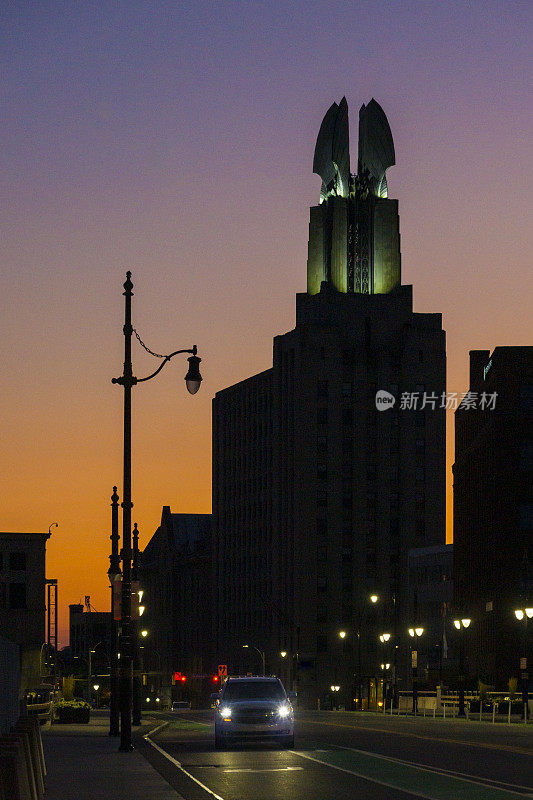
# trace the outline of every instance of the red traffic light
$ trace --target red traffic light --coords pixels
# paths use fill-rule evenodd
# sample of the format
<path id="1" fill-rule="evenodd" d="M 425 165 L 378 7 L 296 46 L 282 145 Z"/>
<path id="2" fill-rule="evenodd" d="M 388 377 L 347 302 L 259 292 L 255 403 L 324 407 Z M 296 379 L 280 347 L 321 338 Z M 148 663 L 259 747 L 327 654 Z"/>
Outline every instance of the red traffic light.
<path id="1" fill-rule="evenodd" d="M 214 675 L 212 678 L 212 682 L 215 683 L 219 681 L 219 677 L 218 675 Z"/>
<path id="2" fill-rule="evenodd" d="M 180 679 L 181 681 L 182 682 L 186 682 L 187 679 L 185 675 L 181 675 Z"/>

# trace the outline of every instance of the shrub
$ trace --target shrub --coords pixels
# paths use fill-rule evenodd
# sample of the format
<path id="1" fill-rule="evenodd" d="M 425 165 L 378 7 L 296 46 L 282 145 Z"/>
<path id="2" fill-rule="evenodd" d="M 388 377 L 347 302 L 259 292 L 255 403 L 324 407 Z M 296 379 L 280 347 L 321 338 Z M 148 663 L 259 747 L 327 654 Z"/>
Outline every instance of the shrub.
<path id="1" fill-rule="evenodd" d="M 90 704 L 82 700 L 60 700 L 55 707 L 56 718 L 59 723 L 88 723 L 90 718 L 90 712 L 91 708 Z"/>

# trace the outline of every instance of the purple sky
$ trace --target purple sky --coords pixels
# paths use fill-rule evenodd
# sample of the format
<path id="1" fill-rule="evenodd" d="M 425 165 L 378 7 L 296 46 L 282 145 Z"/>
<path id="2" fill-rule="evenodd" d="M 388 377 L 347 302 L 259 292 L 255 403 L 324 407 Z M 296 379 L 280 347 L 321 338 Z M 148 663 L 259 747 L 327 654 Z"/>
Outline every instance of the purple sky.
<path id="1" fill-rule="evenodd" d="M 352 166 L 355 170 L 357 111 L 374 96 L 387 113 L 395 141 L 397 165 L 389 171 L 389 196 L 399 198 L 404 283 L 414 283 L 415 311 L 442 312 L 448 336 L 449 390 L 466 390 L 468 349 L 531 343 L 531 185 L 531 44 L 533 7 L 530 2 L 390 2 L 282 3 L 72 2 L 20 3 L 5 1 L 0 11 L 3 84 L 1 272 L 3 467 L 0 530 L 41 530 L 57 519 L 61 525 L 49 543 L 48 575 L 59 577 L 62 607 L 88 593 L 105 606 L 110 494 L 114 483 L 121 484 L 121 396 L 109 379 L 121 371 L 122 282 L 128 266 L 135 282 L 134 321 L 146 343 L 160 353 L 198 343 L 205 380 L 196 399 L 184 394 L 182 363 L 134 394 L 134 512 L 144 545 L 156 527 L 163 503 L 178 511 L 210 511 L 210 400 L 216 390 L 271 365 L 272 336 L 294 327 L 294 292 L 305 290 L 308 207 L 318 201 L 320 179 L 311 173 L 314 143 L 325 110 L 345 94 L 350 107 Z M 135 368 L 140 376 L 153 369 L 152 361 L 135 349 Z"/>

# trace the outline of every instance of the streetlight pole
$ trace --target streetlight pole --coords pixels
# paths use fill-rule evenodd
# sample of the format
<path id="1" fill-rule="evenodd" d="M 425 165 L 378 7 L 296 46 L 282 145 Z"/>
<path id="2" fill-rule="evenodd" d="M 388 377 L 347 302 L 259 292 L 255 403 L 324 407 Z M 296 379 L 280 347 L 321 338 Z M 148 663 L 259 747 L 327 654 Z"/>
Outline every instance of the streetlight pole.
<path id="1" fill-rule="evenodd" d="M 418 649 L 415 650 L 411 647 L 412 677 L 412 702 L 413 714 L 415 717 L 417 713 L 418 691 L 418 670 L 417 666 L 418 662 Z M 424 627 L 417 627 L 415 628 L 409 628 L 409 635 L 417 640 L 424 634 Z"/>
<path id="2" fill-rule="evenodd" d="M 252 645 L 252 646 L 245 644 L 243 646 L 245 649 L 250 647 L 258 652 L 261 658 L 262 664 L 262 674 L 264 677 L 266 673 L 265 658 L 265 652 L 256 647 Z"/>
<path id="3" fill-rule="evenodd" d="M 141 709 L 141 686 L 140 663 L 138 617 L 132 621 L 133 666 L 133 696 L 132 700 L 133 716 L 133 725 L 137 726 L 141 725 L 142 718 Z M 139 534 L 136 522 L 133 531 L 132 581 L 138 586 L 138 572 L 139 550 L 138 544 Z"/>
<path id="4" fill-rule="evenodd" d="M 122 376 L 112 379 L 112 383 L 124 386 L 123 457 L 123 500 L 121 504 L 123 511 L 123 538 L 122 543 L 123 565 L 121 616 L 121 624 L 119 637 L 120 647 L 119 689 L 120 707 L 120 752 L 128 752 L 132 750 L 132 712 L 133 680 L 131 598 L 131 559 L 132 555 L 131 532 L 131 390 L 134 385 L 151 379 L 159 373 L 172 357 L 180 353 L 191 353 L 188 372 L 185 378 L 188 390 L 192 395 L 198 390 L 202 379 L 199 370 L 200 357 L 198 359 L 196 345 L 191 349 L 178 350 L 166 356 L 160 356 L 149 351 L 153 355 L 163 359 L 159 367 L 149 376 L 139 379 L 133 375 L 131 355 L 131 341 L 133 330 L 131 319 L 131 303 L 133 284 L 131 280 L 131 272 L 127 271 L 124 286 L 125 307 L 124 338 L 124 367 Z M 149 349 L 141 342 L 145 349 Z"/>
<path id="5" fill-rule="evenodd" d="M 358 674 L 357 697 L 358 699 L 357 710 L 362 711 L 362 633 L 362 629 L 365 613 L 367 606 L 364 600 L 359 610 L 357 629 L 356 633 L 357 637 L 358 663 Z M 373 606 L 379 601 L 379 597 L 375 594 L 373 594 L 368 598 Z"/>
<path id="6" fill-rule="evenodd" d="M 528 620 L 533 618 L 533 605 L 528 603 L 526 607 L 522 609 L 515 609 L 514 613 L 517 620 L 524 622 L 523 637 L 523 655 L 520 660 L 520 668 L 522 695 L 522 712 L 524 721 L 527 722 L 529 714 L 529 675 L 527 659 L 528 655 Z"/>
<path id="7" fill-rule="evenodd" d="M 464 646 L 464 632 L 469 626 L 472 621 L 468 618 L 454 619 L 454 626 L 459 632 L 459 697 L 458 716 L 465 716 L 465 669 Z"/>
<path id="8" fill-rule="evenodd" d="M 120 574 L 120 566 L 118 522 L 118 504 L 119 498 L 116 485 L 114 486 L 111 498 L 112 517 L 111 522 L 111 547 L 110 564 L 108 572 L 111 586 L 111 633 L 110 676 L 110 723 L 109 736 L 116 736 L 120 734 L 119 722 L 118 669 L 118 627 L 115 619 L 114 596 L 116 589 L 116 581 Z"/>

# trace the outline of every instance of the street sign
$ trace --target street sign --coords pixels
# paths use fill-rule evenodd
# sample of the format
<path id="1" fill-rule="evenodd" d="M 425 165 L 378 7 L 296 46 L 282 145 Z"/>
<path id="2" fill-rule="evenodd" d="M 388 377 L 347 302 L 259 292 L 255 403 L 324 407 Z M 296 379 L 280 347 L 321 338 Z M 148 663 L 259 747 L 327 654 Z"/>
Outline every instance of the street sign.
<path id="1" fill-rule="evenodd" d="M 218 675 L 221 677 L 226 677 L 227 675 L 227 665 L 223 664 L 224 665 L 218 665 Z"/>
<path id="2" fill-rule="evenodd" d="M 413 650 L 411 656 L 412 654 L 412 667 L 413 669 L 417 668 L 417 651 L 415 650 Z"/>

